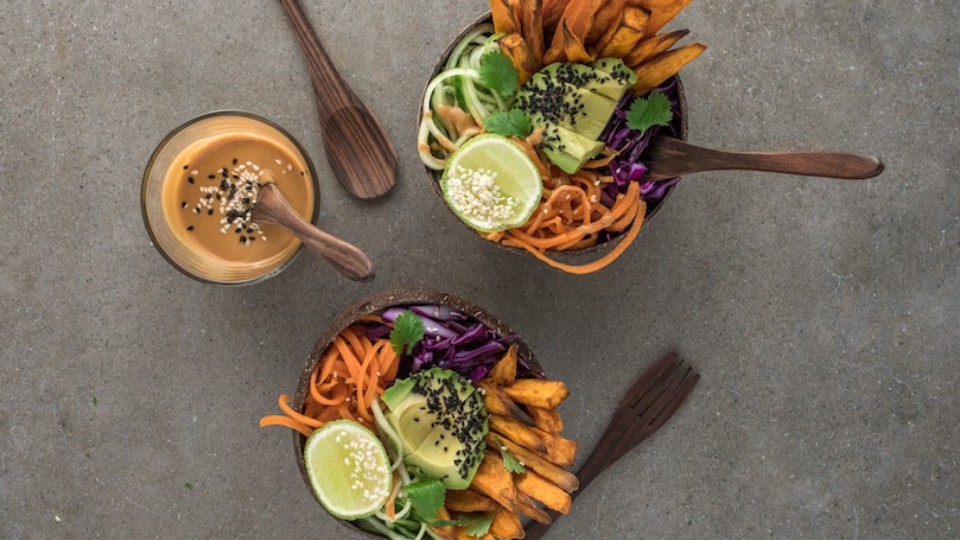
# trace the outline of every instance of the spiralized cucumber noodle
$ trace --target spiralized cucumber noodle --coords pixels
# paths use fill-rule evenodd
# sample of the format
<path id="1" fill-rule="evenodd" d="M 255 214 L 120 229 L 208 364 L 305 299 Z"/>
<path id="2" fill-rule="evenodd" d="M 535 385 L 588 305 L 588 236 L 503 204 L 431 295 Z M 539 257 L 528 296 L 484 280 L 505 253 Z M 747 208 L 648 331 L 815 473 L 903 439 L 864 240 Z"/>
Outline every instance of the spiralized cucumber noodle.
<path id="1" fill-rule="evenodd" d="M 492 24 L 483 24 L 468 34 L 456 44 L 443 68 L 428 84 L 422 105 L 422 114 L 418 136 L 418 150 L 421 159 L 426 166 L 434 170 L 443 170 L 448 156 L 474 134 L 457 134 L 457 139 L 450 139 L 454 136 L 442 123 L 435 120 L 435 116 L 441 106 L 456 107 L 471 115 L 475 123 L 482 127 L 486 117 L 495 112 L 509 110 L 514 98 L 499 95 L 496 91 L 478 84 L 481 58 L 487 53 L 500 50 L 498 41 L 502 34 L 495 34 Z"/>

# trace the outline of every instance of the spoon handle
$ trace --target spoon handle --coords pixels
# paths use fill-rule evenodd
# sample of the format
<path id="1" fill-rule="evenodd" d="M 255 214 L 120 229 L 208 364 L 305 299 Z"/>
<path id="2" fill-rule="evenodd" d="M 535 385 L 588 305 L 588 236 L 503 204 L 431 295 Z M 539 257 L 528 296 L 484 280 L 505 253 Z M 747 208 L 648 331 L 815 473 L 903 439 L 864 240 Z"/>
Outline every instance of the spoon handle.
<path id="1" fill-rule="evenodd" d="M 260 220 L 267 223 L 272 222 L 290 231 L 307 247 L 323 257 L 339 272 L 350 279 L 362 282 L 371 281 L 375 276 L 375 268 L 369 257 L 358 248 L 315 227 L 296 212 L 279 192 L 273 184 L 267 184 L 262 189 L 260 198 L 254 211 L 256 220 L 258 212 L 266 218 Z"/>
<path id="2" fill-rule="evenodd" d="M 323 119 L 338 110 L 351 106 L 363 106 L 359 99 L 345 83 L 339 73 L 326 53 L 306 15 L 300 0 L 279 0 L 292 24 L 306 58 L 308 67 L 315 90 L 318 96 L 317 105 Z"/>
<path id="3" fill-rule="evenodd" d="M 647 174 L 650 179 L 663 179 L 698 172 L 720 170 L 737 170 L 760 171 L 853 180 L 871 178 L 880 174 L 885 166 L 876 156 L 854 153 L 826 152 L 748 152 L 742 153 L 728 152 L 698 147 L 670 137 L 657 136 L 651 145 L 648 166 L 652 174 Z"/>

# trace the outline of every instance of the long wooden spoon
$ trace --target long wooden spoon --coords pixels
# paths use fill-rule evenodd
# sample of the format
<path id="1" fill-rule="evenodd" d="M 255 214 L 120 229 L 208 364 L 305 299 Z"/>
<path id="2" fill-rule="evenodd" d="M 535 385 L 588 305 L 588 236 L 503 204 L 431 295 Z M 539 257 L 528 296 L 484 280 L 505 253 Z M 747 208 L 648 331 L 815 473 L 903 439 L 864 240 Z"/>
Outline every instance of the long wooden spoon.
<path id="1" fill-rule="evenodd" d="M 872 178 L 880 174 L 885 167 L 878 157 L 864 154 L 828 152 L 756 153 L 737 153 L 720 151 L 700 147 L 663 135 L 654 137 L 644 155 L 643 162 L 649 169 L 644 178 L 654 180 L 662 180 L 698 172 L 722 170 L 738 170 L 761 171 L 852 180 Z"/>
<path id="2" fill-rule="evenodd" d="M 253 211 L 253 219 L 258 222 L 279 225 L 294 234 L 306 246 L 323 257 L 338 271 L 352 280 L 364 282 L 372 280 L 375 275 L 375 268 L 368 256 L 356 247 L 321 230 L 307 221 L 294 210 L 273 183 L 267 183 L 261 187 L 259 195 Z"/>
<path id="3" fill-rule="evenodd" d="M 325 150 L 334 173 L 345 189 L 354 196 L 365 199 L 378 197 L 388 192 L 396 183 L 397 158 L 392 143 L 373 114 L 342 78 L 323 48 L 310 23 L 299 0 L 279 0 L 291 22 L 305 56 L 314 87 Z"/>

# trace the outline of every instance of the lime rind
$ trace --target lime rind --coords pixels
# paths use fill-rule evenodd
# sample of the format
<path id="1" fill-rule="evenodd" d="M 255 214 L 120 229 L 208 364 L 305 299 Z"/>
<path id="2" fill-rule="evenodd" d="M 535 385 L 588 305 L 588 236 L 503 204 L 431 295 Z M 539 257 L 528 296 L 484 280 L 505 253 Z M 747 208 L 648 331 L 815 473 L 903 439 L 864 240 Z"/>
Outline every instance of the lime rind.
<path id="1" fill-rule="evenodd" d="M 485 134 L 474 137 L 451 155 L 440 179 L 440 187 L 448 207 L 466 224 L 477 231 L 485 233 L 497 232 L 522 226 L 532 215 L 541 199 L 542 191 L 542 180 L 538 168 L 522 148 L 505 137 L 494 134 Z M 465 182 L 474 182 L 470 189 L 464 190 Z"/>
<path id="2" fill-rule="evenodd" d="M 335 420 L 314 431 L 307 440 L 304 449 L 304 462 L 307 475 L 316 498 L 331 515 L 346 520 L 357 520 L 372 515 L 386 503 L 392 487 L 392 474 L 389 460 L 384 446 L 373 432 L 360 424 L 349 420 Z"/>

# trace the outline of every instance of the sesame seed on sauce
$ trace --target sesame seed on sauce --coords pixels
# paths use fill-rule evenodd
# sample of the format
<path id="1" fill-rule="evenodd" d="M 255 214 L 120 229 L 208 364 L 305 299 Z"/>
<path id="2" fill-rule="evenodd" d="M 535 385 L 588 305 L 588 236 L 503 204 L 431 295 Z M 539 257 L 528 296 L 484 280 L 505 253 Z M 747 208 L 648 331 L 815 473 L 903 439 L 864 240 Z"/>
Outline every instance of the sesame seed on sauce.
<path id="1" fill-rule="evenodd" d="M 248 245 L 255 240 L 268 241 L 261 226 L 252 220 L 252 210 L 259 196 L 262 174 L 259 167 L 249 162 L 250 170 L 242 165 L 233 168 L 221 167 L 209 173 L 207 178 L 217 183 L 199 187 L 200 194 L 197 204 L 192 208 L 193 214 L 211 216 L 219 214 L 220 218 L 219 222 L 221 235 L 232 232 L 238 235 L 238 239 L 241 244 Z M 194 175 L 200 175 L 199 171 L 194 171 L 188 179 L 189 184 L 194 184 Z M 184 209 L 190 208 L 188 201 L 182 201 L 180 206 Z M 240 162 L 237 158 L 233 158 L 234 165 Z"/>

